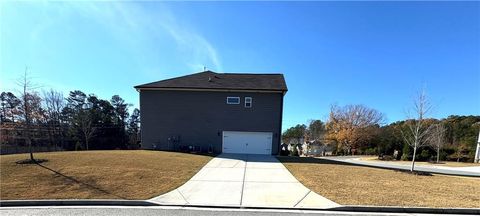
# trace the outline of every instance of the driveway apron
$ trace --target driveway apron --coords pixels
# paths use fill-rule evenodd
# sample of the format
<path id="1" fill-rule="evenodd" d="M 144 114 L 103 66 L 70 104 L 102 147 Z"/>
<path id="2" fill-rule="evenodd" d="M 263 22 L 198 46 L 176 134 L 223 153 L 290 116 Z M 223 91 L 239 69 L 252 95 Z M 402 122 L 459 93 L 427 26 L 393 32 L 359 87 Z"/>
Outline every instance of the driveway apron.
<path id="1" fill-rule="evenodd" d="M 213 159 L 208 163 L 195 175 L 190 180 L 180 187 L 170 192 L 149 200 L 160 204 L 175 205 L 229 206 L 242 207 L 273 207 L 290 208 L 294 207 L 301 208 L 327 208 L 338 207 L 338 204 L 319 195 L 302 185 L 274 156 L 268 155 L 222 154 Z"/>

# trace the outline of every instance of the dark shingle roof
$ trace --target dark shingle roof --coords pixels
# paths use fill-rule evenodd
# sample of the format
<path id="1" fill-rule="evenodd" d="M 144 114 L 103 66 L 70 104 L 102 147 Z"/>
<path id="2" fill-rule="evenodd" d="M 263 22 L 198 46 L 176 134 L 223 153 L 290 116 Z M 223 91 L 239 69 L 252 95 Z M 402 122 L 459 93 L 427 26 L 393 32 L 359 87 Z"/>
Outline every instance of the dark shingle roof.
<path id="1" fill-rule="evenodd" d="M 264 90 L 287 91 L 287 87 L 284 79 L 283 74 L 259 74 L 237 73 L 217 73 L 210 71 L 205 71 L 199 73 L 183 76 L 135 86 L 135 88 L 177 88 L 200 89 L 216 89 L 239 90 Z"/>

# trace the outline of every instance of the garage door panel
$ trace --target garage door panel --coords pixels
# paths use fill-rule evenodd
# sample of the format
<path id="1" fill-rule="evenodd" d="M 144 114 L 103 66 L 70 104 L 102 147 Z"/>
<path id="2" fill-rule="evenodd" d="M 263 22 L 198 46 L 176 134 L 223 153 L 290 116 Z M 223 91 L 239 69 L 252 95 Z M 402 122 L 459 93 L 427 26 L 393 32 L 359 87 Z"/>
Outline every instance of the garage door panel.
<path id="1" fill-rule="evenodd" d="M 271 154 L 272 140 L 272 133 L 268 132 L 252 132 L 230 131 L 223 131 L 223 153 L 234 153 L 257 154 Z"/>

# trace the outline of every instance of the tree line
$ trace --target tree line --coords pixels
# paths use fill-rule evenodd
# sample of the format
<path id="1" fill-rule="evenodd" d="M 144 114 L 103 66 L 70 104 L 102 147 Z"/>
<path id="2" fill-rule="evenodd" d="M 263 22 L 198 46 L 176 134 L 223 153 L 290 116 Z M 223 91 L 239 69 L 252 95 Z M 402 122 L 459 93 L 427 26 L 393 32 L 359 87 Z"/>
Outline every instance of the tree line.
<path id="1" fill-rule="evenodd" d="M 452 160 L 473 162 L 476 149 L 476 142 L 480 129 L 480 116 L 464 116 L 452 115 L 442 119 L 437 119 L 428 117 L 431 107 L 424 93 L 420 93 L 415 100 L 410 113 L 406 119 L 388 124 L 384 123 L 385 119 L 384 114 L 375 109 L 361 105 L 331 106 L 328 121 L 312 120 L 307 124 L 301 124 L 288 128 L 282 135 L 282 142 L 296 146 L 304 143 L 307 148 L 314 144 L 328 146 L 333 149 L 332 154 L 339 155 L 356 155 L 360 154 L 377 155 L 390 159 L 407 160 L 412 161 L 412 171 L 416 160 L 429 161 Z"/>
<path id="2" fill-rule="evenodd" d="M 0 97 L 0 116 L 2 153 L 31 152 L 31 159 L 33 159 L 32 153 L 35 147 L 49 147 L 44 151 L 59 150 L 80 150 L 103 149 L 133 149 L 138 148 L 139 140 L 140 111 L 136 107 L 130 114 L 129 110 L 132 105 L 128 103 L 118 95 L 113 95 L 109 100 L 100 98 L 93 93 L 87 94 L 79 90 L 70 91 L 65 98 L 62 93 L 52 89 L 39 91 L 26 75 L 18 83 L 19 88 L 16 94 L 11 92 L 1 92 Z"/>

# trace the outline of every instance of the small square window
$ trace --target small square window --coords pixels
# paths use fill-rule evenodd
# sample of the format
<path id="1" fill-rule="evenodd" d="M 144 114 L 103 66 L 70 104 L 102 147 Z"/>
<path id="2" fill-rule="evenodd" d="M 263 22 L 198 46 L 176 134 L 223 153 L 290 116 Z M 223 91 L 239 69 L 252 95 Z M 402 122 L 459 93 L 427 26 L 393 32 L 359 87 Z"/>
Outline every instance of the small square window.
<path id="1" fill-rule="evenodd" d="M 227 104 L 240 104 L 240 98 L 238 97 L 227 97 Z"/>
<path id="2" fill-rule="evenodd" d="M 252 97 L 245 97 L 245 107 L 247 108 L 251 108 L 252 106 Z"/>

